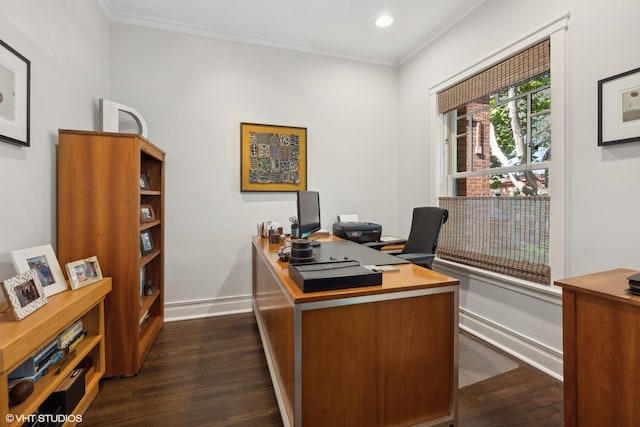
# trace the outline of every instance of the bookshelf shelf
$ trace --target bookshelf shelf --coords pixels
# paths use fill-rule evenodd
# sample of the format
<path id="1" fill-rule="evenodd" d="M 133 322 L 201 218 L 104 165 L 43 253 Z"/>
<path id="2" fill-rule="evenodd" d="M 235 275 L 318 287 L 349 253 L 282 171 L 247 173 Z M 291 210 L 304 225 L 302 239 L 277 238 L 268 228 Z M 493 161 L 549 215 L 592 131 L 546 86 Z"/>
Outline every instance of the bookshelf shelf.
<path id="1" fill-rule="evenodd" d="M 0 425 L 17 426 L 21 424 L 17 419 L 13 422 L 8 422 L 7 414 L 17 417 L 34 413 L 46 399 L 73 370 L 86 362 L 91 374 L 86 376 L 85 393 L 73 412 L 76 415 L 84 413 L 99 391 L 99 382 L 104 373 L 104 301 L 112 286 L 111 278 L 106 278 L 96 283 L 74 291 L 66 291 L 50 297 L 48 303 L 21 321 L 14 321 L 9 312 L 0 316 L 0 381 L 5 385 L 0 387 Z M 33 393 L 22 403 L 9 407 L 8 396 L 8 375 L 26 360 L 59 335 L 78 319 L 81 319 L 88 335 L 78 346 L 65 364 L 53 368 L 36 382 Z"/>
<path id="2" fill-rule="evenodd" d="M 158 220 L 155 221 L 141 224 L 140 228 L 141 232 L 143 230 L 149 229 L 156 226 L 158 226 L 162 223 Z"/>
<path id="3" fill-rule="evenodd" d="M 164 152 L 145 138 L 134 134 L 60 130 L 58 157 L 58 258 L 62 264 L 96 254 L 103 274 L 113 277 L 113 290 L 105 302 L 106 314 L 105 332 L 106 350 L 106 377 L 134 375 L 138 373 L 164 321 Z M 154 251 L 143 256 L 140 243 L 143 232 L 152 239 Z M 152 207 L 155 218 L 150 222 L 141 222 L 141 208 L 144 204 Z M 144 288 L 152 285 L 157 289 L 152 296 L 143 296 Z M 146 313 L 150 314 L 141 333 L 140 320 Z M 149 189 L 140 189 L 141 176 L 145 176 Z"/>
<path id="4" fill-rule="evenodd" d="M 145 296 L 143 298 L 143 302 L 141 307 L 140 308 L 139 319 L 141 319 L 145 315 L 148 310 L 150 310 L 153 305 L 159 296 L 159 292 L 157 291 L 152 294 L 153 295 Z"/>

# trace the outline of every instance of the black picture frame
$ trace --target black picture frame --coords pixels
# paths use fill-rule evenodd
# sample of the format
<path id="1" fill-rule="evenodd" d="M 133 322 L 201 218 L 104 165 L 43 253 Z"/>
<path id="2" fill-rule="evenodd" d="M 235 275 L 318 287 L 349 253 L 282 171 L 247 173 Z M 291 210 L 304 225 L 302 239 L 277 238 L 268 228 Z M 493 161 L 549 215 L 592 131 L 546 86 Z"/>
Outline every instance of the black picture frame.
<path id="1" fill-rule="evenodd" d="M 140 189 L 143 190 L 151 190 L 148 177 L 144 174 L 141 174 L 140 177 Z"/>
<path id="2" fill-rule="evenodd" d="M 155 247 L 152 234 L 150 230 L 144 230 L 140 232 L 140 249 L 142 256 L 147 255 L 155 251 Z"/>
<path id="3" fill-rule="evenodd" d="M 0 115 L 4 120 L 0 120 L 0 141 L 6 142 L 16 145 L 30 147 L 30 87 L 31 65 L 29 60 L 5 42 L 0 39 Z"/>
<path id="4" fill-rule="evenodd" d="M 598 81 L 598 146 L 603 146 L 640 141 L 640 67 Z"/>

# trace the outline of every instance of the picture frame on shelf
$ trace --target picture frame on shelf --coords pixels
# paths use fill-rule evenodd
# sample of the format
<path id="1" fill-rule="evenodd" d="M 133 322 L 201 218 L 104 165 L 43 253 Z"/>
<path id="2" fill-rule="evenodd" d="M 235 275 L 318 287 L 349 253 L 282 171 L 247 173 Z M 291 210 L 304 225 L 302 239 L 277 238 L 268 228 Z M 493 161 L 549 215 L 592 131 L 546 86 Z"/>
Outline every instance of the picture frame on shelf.
<path id="1" fill-rule="evenodd" d="M 147 255 L 151 253 L 156 249 L 154 244 L 152 235 L 150 230 L 144 230 L 140 232 L 140 248 L 142 256 Z"/>
<path id="2" fill-rule="evenodd" d="M 147 175 L 143 174 L 141 174 L 140 177 L 140 189 L 143 190 L 151 190 L 151 189 Z"/>
<path id="3" fill-rule="evenodd" d="M 47 297 L 50 297 L 68 289 L 68 285 L 65 279 L 59 263 L 51 245 L 49 244 L 40 246 L 12 251 L 11 256 L 15 268 L 18 273 L 25 273 L 33 269 L 37 271 L 41 285 Z"/>
<path id="4" fill-rule="evenodd" d="M 6 43 L 0 39 L 0 102 L 0 136 L 0 140 L 13 144 L 26 147 L 30 147 L 30 61 Z"/>
<path id="5" fill-rule="evenodd" d="M 103 277 L 98 260 L 96 255 L 82 260 L 70 262 L 66 264 L 66 268 L 72 290 L 76 290 L 88 285 L 95 283 L 103 279 Z"/>
<path id="6" fill-rule="evenodd" d="M 598 146 L 603 146 L 631 142 L 640 141 L 640 67 L 598 81 Z"/>
<path id="7" fill-rule="evenodd" d="M 2 282 L 2 290 L 7 301 L 16 320 L 21 320 L 45 305 L 48 301 L 46 293 L 40 281 L 39 273 L 34 269 L 24 272 Z"/>
<path id="8" fill-rule="evenodd" d="M 241 192 L 281 192 L 307 190 L 307 128 L 299 127 L 246 123 L 242 122 L 241 127 Z"/>
<path id="9" fill-rule="evenodd" d="M 140 221 L 141 223 L 145 223 L 152 222 L 156 220 L 155 212 L 153 208 L 150 204 L 142 204 L 140 208 Z"/>

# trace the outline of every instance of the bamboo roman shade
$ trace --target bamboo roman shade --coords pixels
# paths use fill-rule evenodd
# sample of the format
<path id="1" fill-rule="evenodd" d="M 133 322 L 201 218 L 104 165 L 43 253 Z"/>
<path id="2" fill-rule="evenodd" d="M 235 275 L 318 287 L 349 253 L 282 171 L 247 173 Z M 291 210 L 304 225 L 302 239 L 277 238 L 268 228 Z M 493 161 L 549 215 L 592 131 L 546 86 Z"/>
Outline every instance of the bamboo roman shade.
<path id="1" fill-rule="evenodd" d="M 481 98 L 489 94 L 497 92 L 502 89 L 512 86 L 549 71 L 550 67 L 550 40 L 547 39 L 461 82 L 438 93 L 438 110 L 441 114 L 455 109 L 470 102 Z"/>
<path id="2" fill-rule="evenodd" d="M 449 215 L 447 223 L 443 226 L 437 251 L 440 258 L 488 270 L 542 284 L 550 284 L 550 272 L 548 256 L 550 198 L 546 196 L 532 196 L 528 197 L 440 197 L 440 207 L 448 209 Z"/>

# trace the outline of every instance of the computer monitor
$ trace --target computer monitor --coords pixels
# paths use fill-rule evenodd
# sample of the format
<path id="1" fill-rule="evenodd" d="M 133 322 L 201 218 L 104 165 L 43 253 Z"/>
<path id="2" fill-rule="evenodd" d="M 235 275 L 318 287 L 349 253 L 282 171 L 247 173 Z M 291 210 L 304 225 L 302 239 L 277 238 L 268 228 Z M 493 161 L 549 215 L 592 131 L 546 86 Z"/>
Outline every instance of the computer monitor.
<path id="1" fill-rule="evenodd" d="M 320 215 L 319 194 L 317 191 L 297 191 L 297 215 L 299 226 L 300 238 L 306 238 L 313 233 L 321 229 Z"/>

